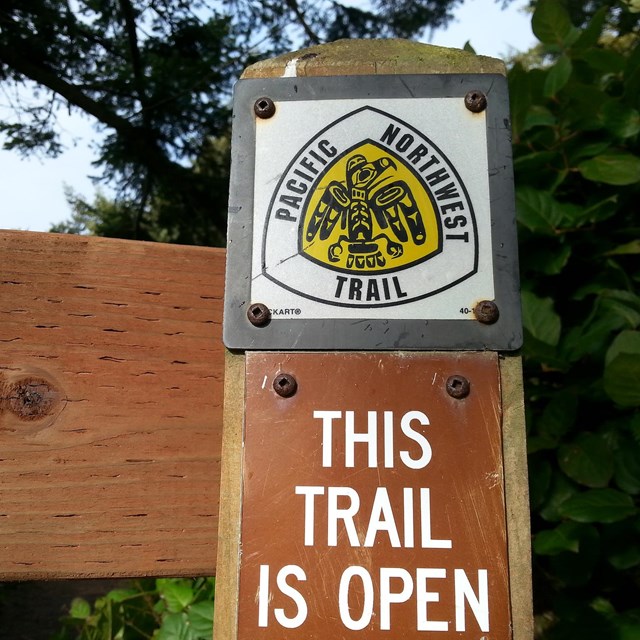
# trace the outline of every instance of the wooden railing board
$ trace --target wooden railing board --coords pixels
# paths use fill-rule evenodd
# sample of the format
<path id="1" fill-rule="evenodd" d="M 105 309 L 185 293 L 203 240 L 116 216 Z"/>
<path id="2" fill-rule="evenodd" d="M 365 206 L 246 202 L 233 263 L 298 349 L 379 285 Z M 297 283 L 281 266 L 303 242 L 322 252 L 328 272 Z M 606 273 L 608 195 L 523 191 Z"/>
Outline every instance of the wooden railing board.
<path id="1" fill-rule="evenodd" d="M 157 575 L 213 575 L 216 561 L 222 417 L 223 349 L 220 335 L 224 273 L 224 250 L 61 235 L 3 231 L 0 236 L 0 580 Z"/>

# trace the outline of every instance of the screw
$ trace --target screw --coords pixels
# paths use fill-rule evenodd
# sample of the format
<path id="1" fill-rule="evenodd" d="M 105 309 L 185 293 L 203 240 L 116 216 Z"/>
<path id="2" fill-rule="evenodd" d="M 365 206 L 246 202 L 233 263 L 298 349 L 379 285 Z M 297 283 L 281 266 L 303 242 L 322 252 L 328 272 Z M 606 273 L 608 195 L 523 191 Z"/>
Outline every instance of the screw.
<path id="1" fill-rule="evenodd" d="M 477 113 L 481 112 L 486 109 L 487 105 L 487 100 L 486 95 L 482 92 L 478 90 L 472 90 L 467 93 L 464 99 L 464 102 L 467 109 L 472 112 Z"/>
<path id="2" fill-rule="evenodd" d="M 254 111 L 257 117 L 264 119 L 270 118 L 275 114 L 276 108 L 273 100 L 267 97 L 262 97 L 255 101 L 254 107 Z"/>
<path id="3" fill-rule="evenodd" d="M 257 327 L 261 327 L 267 325 L 271 318 L 271 314 L 269 308 L 265 305 L 261 303 L 255 303 L 250 305 L 247 312 L 247 317 L 251 324 Z"/>
<path id="4" fill-rule="evenodd" d="M 470 392 L 470 383 L 464 376 L 458 375 L 453 375 L 448 378 L 446 382 L 446 389 L 448 394 L 453 398 L 460 399 L 467 397 Z"/>
<path id="5" fill-rule="evenodd" d="M 273 386 L 276 393 L 280 396 L 286 398 L 293 396 L 297 390 L 297 381 L 292 375 L 284 373 L 285 374 L 280 374 L 274 379 Z"/>
<path id="6" fill-rule="evenodd" d="M 499 319 L 499 311 L 498 307 L 494 301 L 486 300 L 482 300 L 475 306 L 473 310 L 477 320 L 482 323 L 487 324 L 493 324 Z"/>

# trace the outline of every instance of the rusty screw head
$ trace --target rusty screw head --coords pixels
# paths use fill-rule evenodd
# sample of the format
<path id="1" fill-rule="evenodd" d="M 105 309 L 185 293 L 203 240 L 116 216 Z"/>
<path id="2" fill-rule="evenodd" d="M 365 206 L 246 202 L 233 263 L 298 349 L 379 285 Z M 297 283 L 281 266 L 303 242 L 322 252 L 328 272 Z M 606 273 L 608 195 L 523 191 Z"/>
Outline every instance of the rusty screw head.
<path id="1" fill-rule="evenodd" d="M 458 375 L 451 375 L 446 382 L 446 389 L 448 394 L 455 399 L 461 399 L 467 397 L 470 392 L 470 382 L 464 376 Z"/>
<path id="2" fill-rule="evenodd" d="M 268 307 L 261 303 L 254 303 L 249 306 L 247 313 L 247 317 L 251 324 L 257 327 L 262 327 L 269 323 L 271 317 L 271 313 Z"/>
<path id="3" fill-rule="evenodd" d="M 464 102 L 467 109 L 474 113 L 479 113 L 486 109 L 487 105 L 487 100 L 486 95 L 482 92 L 478 90 L 472 90 L 467 93 L 464 99 Z"/>
<path id="4" fill-rule="evenodd" d="M 286 398 L 293 396 L 297 390 L 297 381 L 291 374 L 282 373 L 275 377 L 273 384 L 273 387 L 276 393 L 280 396 Z"/>
<path id="5" fill-rule="evenodd" d="M 255 101 L 254 107 L 254 111 L 257 117 L 264 119 L 270 118 L 275 114 L 276 108 L 273 100 L 267 97 L 262 97 Z"/>
<path id="6" fill-rule="evenodd" d="M 494 301 L 486 300 L 482 300 L 473 309 L 476 319 L 480 322 L 486 324 L 493 324 L 499 319 L 499 311 L 498 307 Z"/>

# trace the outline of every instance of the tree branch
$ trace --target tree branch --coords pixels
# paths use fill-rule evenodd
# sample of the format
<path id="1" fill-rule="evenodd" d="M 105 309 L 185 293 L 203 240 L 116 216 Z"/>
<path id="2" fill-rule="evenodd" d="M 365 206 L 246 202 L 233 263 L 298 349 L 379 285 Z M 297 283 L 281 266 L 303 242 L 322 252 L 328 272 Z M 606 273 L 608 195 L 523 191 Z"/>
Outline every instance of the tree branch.
<path id="1" fill-rule="evenodd" d="M 119 116 L 102 103 L 95 101 L 84 93 L 76 86 L 59 77 L 54 71 L 44 64 L 31 61 L 22 52 L 10 47 L 0 44 L 0 60 L 19 73 L 39 84 L 48 88 L 108 126 L 122 133 L 129 133 L 136 128 L 127 120 Z"/>
<path id="2" fill-rule="evenodd" d="M 147 98 L 145 90 L 145 80 L 140 51 L 138 44 L 137 34 L 134 9 L 129 0 L 120 0 L 120 4 L 124 20 L 124 24 L 128 39 L 131 62 L 136 90 L 142 108 L 143 118 L 146 124 L 145 113 L 147 109 Z"/>
<path id="3" fill-rule="evenodd" d="M 298 4 L 297 0 L 286 0 L 286 4 L 293 12 L 305 33 L 312 43 L 317 44 L 321 44 L 321 38 L 312 30 Z"/>

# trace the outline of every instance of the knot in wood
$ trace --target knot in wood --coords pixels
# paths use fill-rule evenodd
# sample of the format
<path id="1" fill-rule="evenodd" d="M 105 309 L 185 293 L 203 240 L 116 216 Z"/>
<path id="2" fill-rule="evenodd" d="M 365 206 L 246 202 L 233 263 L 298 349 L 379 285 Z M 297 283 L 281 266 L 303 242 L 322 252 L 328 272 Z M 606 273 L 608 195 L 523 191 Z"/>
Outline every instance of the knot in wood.
<path id="1" fill-rule="evenodd" d="M 9 409 L 22 420 L 38 420 L 51 414 L 59 400 L 60 395 L 56 388 L 44 379 L 29 377 L 14 383 L 10 386 L 7 397 Z"/>

